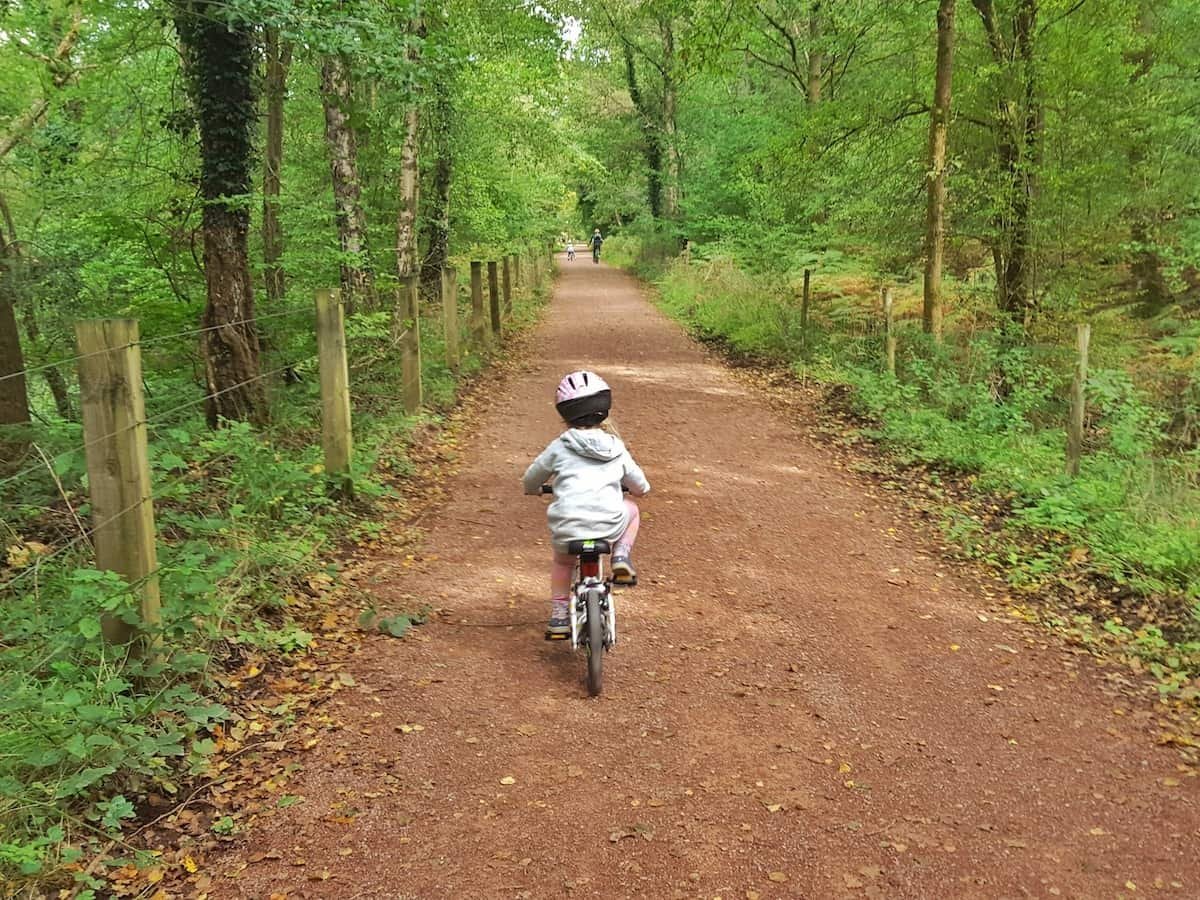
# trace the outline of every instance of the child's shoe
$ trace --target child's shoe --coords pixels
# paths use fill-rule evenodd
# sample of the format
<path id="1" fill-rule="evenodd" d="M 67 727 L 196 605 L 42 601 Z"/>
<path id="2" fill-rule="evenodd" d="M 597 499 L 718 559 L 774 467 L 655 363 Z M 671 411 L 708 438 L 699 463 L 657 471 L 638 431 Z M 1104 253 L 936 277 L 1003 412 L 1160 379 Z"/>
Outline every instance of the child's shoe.
<path id="1" fill-rule="evenodd" d="M 637 575 L 628 553 L 616 552 L 613 556 L 611 562 L 611 569 L 614 583 L 620 585 L 637 585 Z"/>
<path id="2" fill-rule="evenodd" d="M 552 640 L 565 639 L 570 637 L 570 626 L 568 604 L 567 599 L 554 599 L 552 603 L 552 611 L 546 631 L 546 638 Z"/>

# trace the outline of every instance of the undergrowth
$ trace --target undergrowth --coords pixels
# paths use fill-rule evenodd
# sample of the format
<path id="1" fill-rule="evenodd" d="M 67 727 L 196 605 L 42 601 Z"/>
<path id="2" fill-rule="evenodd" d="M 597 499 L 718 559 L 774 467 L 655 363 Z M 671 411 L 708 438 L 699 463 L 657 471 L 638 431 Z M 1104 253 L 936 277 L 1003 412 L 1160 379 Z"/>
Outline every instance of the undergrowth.
<path id="1" fill-rule="evenodd" d="M 717 338 L 734 352 L 786 363 L 800 377 L 849 386 L 848 401 L 866 436 L 881 444 L 900 464 L 921 466 L 934 480 L 953 477 L 1009 511 L 993 529 L 949 503 L 945 512 L 947 533 L 968 553 L 996 566 L 1017 591 L 1033 593 L 1063 581 L 1088 581 L 1091 594 L 1102 594 L 1093 611 L 1111 636 L 1126 632 L 1167 674 L 1163 682 L 1177 690 L 1200 669 L 1200 450 L 1179 447 L 1167 438 L 1166 413 L 1130 375 L 1120 352 L 1098 352 L 1086 386 L 1089 408 L 1085 452 L 1079 477 L 1065 476 L 1065 422 L 1073 353 L 1051 336 L 1021 341 L 996 329 L 955 322 L 942 345 L 929 341 L 912 318 L 901 322 L 896 376 L 884 371 L 876 280 L 840 258 L 822 268 L 814 283 L 809 328 L 802 328 L 797 275 L 750 275 L 726 258 L 659 266 L 657 280 L 663 309 L 704 336 Z M 629 239 L 612 254 L 642 273 L 655 268 L 639 260 L 637 239 Z M 919 301 L 917 286 L 901 286 L 901 311 Z"/>
<path id="2" fill-rule="evenodd" d="M 347 322 L 356 445 L 354 503 L 333 500 L 321 463 L 318 381 L 314 367 L 300 367 L 290 383 L 272 386 L 272 426 L 260 432 L 238 422 L 210 432 L 197 405 L 150 433 L 163 623 L 150 632 L 161 650 L 145 658 L 100 640 L 101 615 L 112 615 L 139 626 L 137 597 L 122 578 L 93 568 L 86 540 L 65 554 L 52 552 L 89 524 L 85 470 L 79 426 L 68 424 L 39 430 L 36 447 L 48 462 L 14 484 L 1 484 L 5 557 L 0 563 L 0 883 L 13 890 L 75 884 L 85 898 L 102 886 L 101 873 L 82 864 L 120 841 L 121 831 L 138 819 L 147 796 L 178 798 L 187 782 L 206 774 L 236 694 L 236 681 L 222 676 L 250 660 L 278 658 L 310 649 L 313 587 L 336 582 L 338 546 L 380 529 L 378 501 L 391 492 L 392 479 L 415 473 L 407 451 L 415 426 L 435 426 L 457 400 L 461 381 L 480 370 L 482 359 L 469 355 L 456 375 L 445 365 L 440 320 L 429 320 L 421 335 L 427 412 L 416 418 L 401 413 L 398 358 L 390 341 L 390 316 L 366 313 Z M 156 378 L 147 415 L 154 420 L 158 399 L 198 390 L 193 380 Z M 392 634 L 402 633 L 400 616 L 379 618 L 370 606 L 371 624 Z M 513 324 L 520 329 L 536 316 L 536 302 L 520 301 Z M 303 334 L 287 338 L 290 346 L 312 340 Z"/>

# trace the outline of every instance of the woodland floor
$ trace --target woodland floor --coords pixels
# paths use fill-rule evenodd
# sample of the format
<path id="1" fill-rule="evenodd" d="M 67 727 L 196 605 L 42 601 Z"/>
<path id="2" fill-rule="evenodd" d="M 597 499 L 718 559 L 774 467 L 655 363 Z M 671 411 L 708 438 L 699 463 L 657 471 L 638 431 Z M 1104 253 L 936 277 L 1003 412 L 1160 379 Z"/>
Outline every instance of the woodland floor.
<path id="1" fill-rule="evenodd" d="M 287 790 L 302 800 L 262 817 L 210 865 L 209 897 L 436 898 L 512 897 L 1035 897 L 1200 896 L 1200 782 L 1173 749 L 1154 744 L 1154 707 L 1128 695 L 1085 655 L 1006 615 L 974 577 L 942 559 L 932 538 L 892 512 L 874 489 L 656 310 L 627 275 L 583 259 L 566 264 L 527 363 L 500 380 L 463 438 L 459 468 L 445 483 L 445 500 L 424 515 L 425 537 L 411 565 L 391 567 L 377 594 L 423 598 L 440 613 L 405 640 L 372 637 L 351 660 L 333 710 L 341 726 L 306 753 Z M 635 557 L 643 584 L 619 595 L 620 643 L 606 659 L 604 695 L 586 697 L 583 660 L 562 644 L 543 642 L 549 553 L 542 500 L 522 496 L 518 479 L 527 463 L 558 431 L 551 392 L 563 372 L 587 365 L 614 384 L 617 425 L 652 482 Z"/>

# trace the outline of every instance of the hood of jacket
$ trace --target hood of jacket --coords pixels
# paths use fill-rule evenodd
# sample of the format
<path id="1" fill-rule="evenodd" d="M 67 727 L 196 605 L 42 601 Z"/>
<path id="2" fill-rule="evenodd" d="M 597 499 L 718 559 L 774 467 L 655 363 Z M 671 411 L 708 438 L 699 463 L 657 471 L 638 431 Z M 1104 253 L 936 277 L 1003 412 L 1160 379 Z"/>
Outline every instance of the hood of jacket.
<path id="1" fill-rule="evenodd" d="M 600 428 L 580 429 L 571 428 L 562 434 L 560 439 L 565 446 L 580 456 L 606 462 L 618 458 L 625 450 L 623 443 L 620 439 Z"/>

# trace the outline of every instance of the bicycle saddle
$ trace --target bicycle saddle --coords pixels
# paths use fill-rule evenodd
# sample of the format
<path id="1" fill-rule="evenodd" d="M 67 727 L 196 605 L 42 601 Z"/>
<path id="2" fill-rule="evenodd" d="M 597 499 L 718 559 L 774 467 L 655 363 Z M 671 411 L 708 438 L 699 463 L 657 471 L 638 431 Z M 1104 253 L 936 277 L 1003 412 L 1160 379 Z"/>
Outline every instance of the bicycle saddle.
<path id="1" fill-rule="evenodd" d="M 602 555 L 611 553 L 610 543 L 605 540 L 576 540 L 568 543 L 567 548 L 568 554 L 573 556 L 592 555 Z"/>

